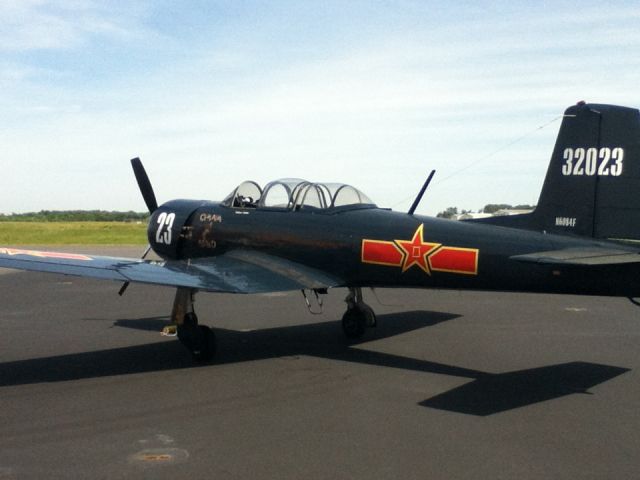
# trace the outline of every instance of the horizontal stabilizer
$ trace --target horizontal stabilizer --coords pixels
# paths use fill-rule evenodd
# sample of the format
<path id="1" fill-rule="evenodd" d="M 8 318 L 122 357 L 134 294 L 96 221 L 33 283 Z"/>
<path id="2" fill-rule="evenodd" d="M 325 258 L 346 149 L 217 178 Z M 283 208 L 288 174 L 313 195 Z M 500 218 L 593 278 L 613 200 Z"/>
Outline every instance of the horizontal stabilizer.
<path id="1" fill-rule="evenodd" d="M 640 252 L 618 249 L 594 247 L 577 247 L 551 251 L 539 252 L 513 256 L 509 259 L 525 262 L 556 265 L 572 265 L 595 266 L 636 263 L 640 263 Z"/>

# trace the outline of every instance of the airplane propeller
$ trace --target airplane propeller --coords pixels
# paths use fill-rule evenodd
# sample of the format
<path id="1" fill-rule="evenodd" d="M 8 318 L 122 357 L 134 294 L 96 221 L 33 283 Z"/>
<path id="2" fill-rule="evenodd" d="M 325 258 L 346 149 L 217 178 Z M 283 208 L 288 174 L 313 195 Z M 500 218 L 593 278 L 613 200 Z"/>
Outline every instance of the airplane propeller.
<path id="1" fill-rule="evenodd" d="M 145 202 L 150 213 L 153 213 L 158 207 L 157 201 L 149 179 L 141 161 L 140 158 L 136 157 L 131 160 L 131 164 L 139 187 Z"/>
<path id="2" fill-rule="evenodd" d="M 131 164 L 139 187 L 146 205 L 151 215 L 158 207 L 157 201 L 150 181 L 142 163 L 139 157 L 131 159 Z M 130 282 L 129 281 L 125 281 L 119 291 L 118 293 L 121 297 L 128 287 Z M 151 250 L 151 245 L 149 244 L 142 255 L 141 259 L 145 258 Z"/>

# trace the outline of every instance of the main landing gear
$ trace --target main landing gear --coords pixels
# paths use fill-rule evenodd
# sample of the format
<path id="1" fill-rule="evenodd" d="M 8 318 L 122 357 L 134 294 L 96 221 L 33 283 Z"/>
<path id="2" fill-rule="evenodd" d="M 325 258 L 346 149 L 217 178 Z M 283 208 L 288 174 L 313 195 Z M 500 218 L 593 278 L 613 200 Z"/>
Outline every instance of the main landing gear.
<path id="1" fill-rule="evenodd" d="M 172 311 L 171 320 L 177 327 L 177 336 L 180 341 L 191 353 L 194 359 L 199 362 L 206 362 L 212 360 L 216 351 L 216 338 L 212 329 L 205 325 L 199 325 L 193 306 L 196 291 L 191 289 L 182 288 L 178 288 L 176 294 Z"/>
<path id="2" fill-rule="evenodd" d="M 342 325 L 343 331 L 346 337 L 351 340 L 356 340 L 360 338 L 364 335 L 366 328 L 371 328 L 376 326 L 377 322 L 376 316 L 372 308 L 363 301 L 362 291 L 360 287 L 349 288 L 349 293 L 345 300 L 347 304 L 347 310 L 343 316 L 342 321 Z"/>
<path id="3" fill-rule="evenodd" d="M 174 331 L 180 341 L 191 353 L 196 362 L 207 362 L 213 359 L 216 352 L 216 337 L 212 329 L 205 325 L 199 325 L 197 316 L 194 310 L 194 297 L 197 290 L 185 288 L 177 288 L 171 318 L 174 328 L 167 327 L 166 332 Z M 371 307 L 364 302 L 361 287 L 351 287 L 345 301 L 347 305 L 347 310 L 342 319 L 342 328 L 346 337 L 351 340 L 361 339 L 367 328 L 375 327 L 377 322 L 375 313 Z"/>

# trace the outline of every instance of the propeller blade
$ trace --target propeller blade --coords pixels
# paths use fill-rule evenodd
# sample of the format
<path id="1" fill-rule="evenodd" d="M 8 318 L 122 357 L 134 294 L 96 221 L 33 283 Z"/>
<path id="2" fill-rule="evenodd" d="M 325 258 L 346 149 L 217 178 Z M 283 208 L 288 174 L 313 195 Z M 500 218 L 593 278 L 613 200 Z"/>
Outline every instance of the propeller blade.
<path id="1" fill-rule="evenodd" d="M 121 287 L 118 293 L 121 297 L 124 294 L 130 284 L 130 282 L 129 281 L 125 281 Z M 143 253 L 141 257 L 141 260 L 146 259 L 144 258 L 148 255 L 152 248 L 150 244 L 149 244 Z"/>
<path id="2" fill-rule="evenodd" d="M 137 182 L 147 207 L 152 214 L 158 207 L 157 201 L 152 187 L 148 177 L 140 159 L 136 156 L 131 162 Z"/>
<path id="3" fill-rule="evenodd" d="M 158 207 L 157 201 L 151 184 L 147 174 L 141 161 L 138 157 L 131 159 L 131 164 L 139 187 L 147 207 L 152 214 Z M 121 297 L 125 293 L 130 283 L 129 281 L 125 281 L 122 285 L 118 293 Z M 141 257 L 142 260 L 147 256 L 151 249 L 151 245 L 148 245 Z"/>
<path id="4" fill-rule="evenodd" d="M 123 295 L 130 284 L 130 282 L 129 281 L 125 281 L 121 287 L 118 293 L 119 296 L 123 296 Z"/>
<path id="5" fill-rule="evenodd" d="M 152 248 L 150 244 L 149 244 L 145 250 L 141 257 L 141 259 L 145 259 L 147 255 L 148 255 Z"/>

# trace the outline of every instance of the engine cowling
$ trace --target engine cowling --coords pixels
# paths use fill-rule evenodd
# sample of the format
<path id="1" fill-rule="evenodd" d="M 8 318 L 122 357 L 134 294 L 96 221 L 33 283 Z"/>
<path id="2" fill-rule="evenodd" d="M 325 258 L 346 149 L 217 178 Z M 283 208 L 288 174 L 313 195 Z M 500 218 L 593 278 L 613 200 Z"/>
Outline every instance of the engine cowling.
<path id="1" fill-rule="evenodd" d="M 203 202 L 190 200 L 172 200 L 158 207 L 151 216 L 148 227 L 147 232 L 149 243 L 154 251 L 162 258 L 171 259 L 179 259 L 184 245 L 184 240 L 189 231 L 190 219 L 194 212 L 201 206 Z"/>

